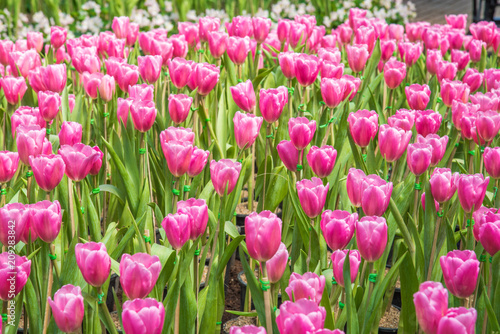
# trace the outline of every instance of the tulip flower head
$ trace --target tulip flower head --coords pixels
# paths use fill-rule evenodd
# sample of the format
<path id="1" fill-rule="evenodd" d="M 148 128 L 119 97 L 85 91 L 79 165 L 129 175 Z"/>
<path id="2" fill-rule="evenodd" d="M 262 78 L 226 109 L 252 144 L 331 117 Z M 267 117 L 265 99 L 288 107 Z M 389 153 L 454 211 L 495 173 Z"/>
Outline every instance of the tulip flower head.
<path id="1" fill-rule="evenodd" d="M 448 309 L 448 291 L 444 289 L 441 283 L 428 281 L 421 284 L 418 292 L 414 294 L 413 299 L 415 306 L 417 319 L 420 326 L 425 333 L 433 334 L 437 334 L 438 325 L 441 319 L 446 313 Z"/>
<path id="2" fill-rule="evenodd" d="M 124 332 L 127 334 L 141 333 L 156 334 L 161 334 L 163 329 L 165 317 L 165 308 L 163 304 L 152 298 L 141 299 L 127 300 L 123 305 L 123 310 L 122 317 Z"/>
<path id="3" fill-rule="evenodd" d="M 355 282 L 356 278 L 358 274 L 359 266 L 361 261 L 361 257 L 359 251 L 355 250 L 337 250 L 332 253 L 331 257 L 333 269 L 333 273 L 335 280 L 340 286 L 344 287 L 345 285 L 343 274 L 344 270 L 343 271 L 345 259 L 349 254 L 350 273 L 350 277 L 351 283 Z"/>
<path id="4" fill-rule="evenodd" d="M 131 255 L 127 254 L 123 254 L 120 263 L 120 283 L 124 292 L 129 299 L 144 298 L 151 292 L 155 285 L 161 270 L 161 263 L 159 259 L 156 255 L 152 256 L 145 253 L 138 253 Z"/>
<path id="5" fill-rule="evenodd" d="M 84 244 L 78 243 L 75 247 L 75 255 L 78 266 L 86 282 L 95 287 L 100 287 L 105 283 L 109 275 L 111 267 L 111 260 L 103 243 L 88 242 Z"/>
<path id="6" fill-rule="evenodd" d="M 41 189 L 47 192 L 53 191 L 61 181 L 64 175 L 65 169 L 65 165 L 64 161 L 60 155 L 56 155 L 52 154 L 48 155 L 42 155 L 44 154 L 36 156 L 30 156 L 29 160 L 36 182 Z"/>
<path id="7" fill-rule="evenodd" d="M 373 216 L 366 216 L 360 219 L 356 226 L 356 242 L 362 258 L 369 262 L 374 262 L 380 258 L 384 252 L 387 244 L 387 240 L 388 236 L 387 231 L 387 224 L 385 218 Z"/>
<path id="8" fill-rule="evenodd" d="M 77 331 L 81 326 L 84 315 L 84 299 L 81 292 L 81 288 L 79 286 L 75 286 L 68 284 L 60 288 L 54 295 L 54 300 L 49 295 L 48 301 L 57 326 L 63 332 L 69 333 Z"/>
<path id="9" fill-rule="evenodd" d="M 487 188 L 489 181 L 489 177 L 484 178 L 483 174 L 475 174 L 471 175 L 461 175 L 457 182 L 457 187 L 458 197 L 464 211 L 468 213 L 478 210 L 482 205 L 483 200 L 486 193 Z"/>
<path id="10" fill-rule="evenodd" d="M 359 146 L 363 148 L 368 146 L 370 141 L 374 139 L 378 130 L 378 114 L 374 111 L 364 110 L 360 110 L 355 113 L 351 112 L 348 117 L 349 128 L 352 137 L 355 143 Z"/>
<path id="11" fill-rule="evenodd" d="M 211 178 L 214 188 L 216 192 L 219 196 L 229 195 L 234 189 L 238 180 L 241 170 L 241 163 L 232 161 L 228 159 L 222 159 L 218 161 L 212 160 L 210 163 L 210 172 Z"/>
<path id="12" fill-rule="evenodd" d="M 275 255 L 279 248 L 281 241 L 281 233 L 282 221 L 272 212 L 265 210 L 258 214 L 254 212 L 249 215 L 245 218 L 245 223 L 246 241 L 249 254 L 251 257 L 260 262 L 265 262 L 271 259 Z"/>
<path id="13" fill-rule="evenodd" d="M 473 294 L 476 287 L 479 271 L 479 266 L 480 264 L 474 252 L 469 250 L 455 250 L 450 252 L 445 256 L 440 257 L 440 262 L 443 273 L 444 280 L 449 291 L 455 296 L 459 298 L 466 298 Z"/>
<path id="14" fill-rule="evenodd" d="M 329 188 L 329 183 L 323 186 L 323 182 L 318 177 L 313 177 L 311 180 L 305 179 L 298 181 L 296 185 L 298 194 L 299 200 L 303 209 L 305 213 L 309 218 L 313 219 L 320 215 L 323 209 L 325 204 L 326 198 Z"/>
<path id="15" fill-rule="evenodd" d="M 319 276 L 312 272 L 307 272 L 302 275 L 295 273 L 291 274 L 288 286 L 286 289 L 286 292 L 291 300 L 297 301 L 301 299 L 307 299 L 311 300 L 315 302 L 319 305 L 322 297 L 325 284 L 325 278 L 323 275 Z"/>
<path id="16" fill-rule="evenodd" d="M 273 257 L 266 262 L 266 266 L 268 274 L 268 278 L 270 283 L 275 283 L 279 282 L 284 273 L 286 268 L 288 264 L 288 260 L 289 254 L 285 245 L 282 241 L 277 251 Z"/>

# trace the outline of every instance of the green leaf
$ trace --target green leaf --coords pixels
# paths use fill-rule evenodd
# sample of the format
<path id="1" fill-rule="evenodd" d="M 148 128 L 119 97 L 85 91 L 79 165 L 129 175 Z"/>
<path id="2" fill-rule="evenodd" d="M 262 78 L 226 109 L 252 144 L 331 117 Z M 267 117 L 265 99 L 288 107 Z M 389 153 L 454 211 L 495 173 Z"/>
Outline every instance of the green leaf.
<path id="1" fill-rule="evenodd" d="M 359 334 L 359 326 L 357 316 L 356 304 L 354 302 L 351 284 L 346 283 L 351 282 L 350 271 L 350 261 L 344 261 L 343 272 L 344 282 L 346 282 L 345 286 L 346 303 L 343 312 L 347 312 L 347 325 L 348 333 L 353 334 Z M 349 253 L 345 255 L 348 260 L 349 257 Z"/>
<path id="2" fill-rule="evenodd" d="M 288 184 L 287 169 L 283 166 L 278 166 L 272 170 L 269 182 L 269 186 L 267 188 L 266 197 L 266 201 L 264 204 L 264 209 L 274 212 L 278 206 L 283 200 L 288 193 L 288 189 L 287 184 Z"/>

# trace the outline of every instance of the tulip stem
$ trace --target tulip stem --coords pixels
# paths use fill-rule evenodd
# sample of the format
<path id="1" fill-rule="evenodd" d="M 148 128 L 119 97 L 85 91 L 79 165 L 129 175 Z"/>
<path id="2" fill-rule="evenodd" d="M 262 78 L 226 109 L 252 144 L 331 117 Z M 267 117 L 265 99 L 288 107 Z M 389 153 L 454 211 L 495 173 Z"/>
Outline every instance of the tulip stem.
<path id="1" fill-rule="evenodd" d="M 437 240 L 439 232 L 441 220 L 442 219 L 439 213 L 441 209 L 441 205 L 438 210 L 438 217 L 437 217 L 432 246 L 430 255 L 428 271 L 427 276 L 427 281 L 431 280 L 432 271 L 434 266 L 434 257 L 436 250 L 437 244 Z"/>
<path id="2" fill-rule="evenodd" d="M 264 208 L 266 201 L 265 203 L 266 187 L 267 165 L 267 161 L 269 146 L 269 141 L 272 140 L 268 137 L 270 136 L 271 124 L 267 124 L 266 130 L 265 147 L 264 164 L 263 183 L 262 198 L 263 208 Z"/>
<path id="3" fill-rule="evenodd" d="M 415 185 L 414 197 L 413 216 L 414 222 L 418 229 L 419 222 L 418 221 L 418 210 L 419 190 L 417 185 L 419 185 L 420 177 L 421 176 L 416 176 Z"/>
<path id="4" fill-rule="evenodd" d="M 272 321 L 271 306 L 271 297 L 269 287 L 270 283 L 268 278 L 266 266 L 266 262 L 261 262 L 262 273 L 262 277 L 261 281 L 262 285 L 262 289 L 264 294 L 264 299 L 266 318 L 266 325 L 267 333 L 273 333 Z"/>
<path id="5" fill-rule="evenodd" d="M 174 334 L 179 334 L 180 323 L 180 286 L 179 289 L 179 293 L 176 306 L 175 313 L 174 332 Z M 176 261 L 178 261 L 179 265 L 181 264 L 179 254 L 179 250 L 176 250 Z M 213 258 L 213 253 L 212 256 Z"/>
<path id="6" fill-rule="evenodd" d="M 199 291 L 200 290 L 199 285 L 199 256 L 199 252 L 198 247 L 194 255 L 193 267 L 194 277 L 194 289 L 195 295 L 196 305 L 198 305 Z M 197 311 L 196 322 L 195 321 L 196 334 L 200 333 L 199 332 L 199 314 Z M 195 242 L 197 245 L 199 242 L 197 239 Z"/>
<path id="7" fill-rule="evenodd" d="M 103 221 L 102 225 L 104 234 L 106 232 L 106 228 L 107 208 L 107 192 L 104 192 L 103 201 L 103 211 L 102 215 Z M 104 184 L 108 183 L 107 182 L 108 171 L 107 154 L 107 149 L 105 145 L 104 144 L 103 150 L 103 154 L 104 174 Z M 107 135 L 107 126 L 106 122 L 107 116 L 103 116 L 104 132 L 104 138 L 106 141 L 108 140 Z M 106 102 L 104 105 L 104 115 L 107 115 L 107 109 L 108 105 Z"/>
<path id="8" fill-rule="evenodd" d="M 251 158 L 252 156 L 251 163 L 251 172 L 249 181 L 248 192 L 248 210 L 253 213 L 253 204 L 255 188 L 255 164 L 256 156 L 255 158 L 256 153 L 255 146 L 257 145 L 252 145 Z"/>
<path id="9" fill-rule="evenodd" d="M 487 260 L 485 263 L 485 269 L 487 273 L 488 277 L 487 292 L 487 298 L 490 299 L 491 299 L 491 292 L 492 280 L 492 276 L 493 268 L 491 268 Z M 487 318 L 488 320 L 487 312 L 485 312 L 484 315 L 483 325 L 482 332 L 484 334 L 486 333 L 487 325 Z"/>
<path id="10" fill-rule="evenodd" d="M 3 207 L 5 205 L 6 199 L 6 194 L 0 193 L 0 207 Z M 3 189 L 7 190 L 5 189 L 8 187 L 3 188 L 3 184 L 0 184 L 0 192 Z"/>
<path id="11" fill-rule="evenodd" d="M 47 298 L 51 297 L 51 293 L 53 282 L 53 263 L 54 262 L 50 261 L 49 266 L 49 271 L 47 289 L 46 301 L 45 312 L 43 327 L 43 334 L 46 334 L 47 332 L 50 321 L 50 310 L 49 299 Z M 52 248 L 53 246 L 51 243 L 50 247 Z"/>
<path id="12" fill-rule="evenodd" d="M 3 122 L 2 129 L 4 134 L 3 139 L 3 150 L 5 151 L 6 149 L 7 135 L 5 135 L 6 133 L 6 117 L 7 111 L 4 111 L 3 116 Z"/>
<path id="13" fill-rule="evenodd" d="M 289 93 L 288 103 L 289 115 L 289 119 L 293 117 L 293 93 L 291 95 L 290 92 L 293 92 L 293 88 L 293 84 L 291 79 L 289 79 Z"/>
<path id="14" fill-rule="evenodd" d="M 74 194 L 73 183 L 71 179 L 69 177 L 68 179 L 68 184 L 69 202 L 70 206 L 71 226 L 71 235 L 74 239 L 75 233 L 75 223 L 74 204 Z"/>
<path id="15" fill-rule="evenodd" d="M 306 263 L 307 263 L 307 267 L 308 271 L 310 270 L 311 252 L 312 234 L 312 229 L 310 226 L 309 231 L 309 236 L 308 251 L 308 255 Z M 311 220 L 311 225 L 314 226 L 314 220 Z"/>
<path id="16" fill-rule="evenodd" d="M 98 299 L 98 307 L 100 308 L 105 319 L 108 324 L 114 324 L 108 309 L 106 305 L 106 303 L 101 300 Z M 110 334 L 118 334 L 117 330 L 116 330 L 115 326 L 110 326 L 112 327 L 107 329 Z M 103 292 L 102 287 L 98 287 L 97 290 L 97 294 L 103 296 Z M 102 322 L 103 327 L 105 327 L 105 325 L 104 320 L 101 320 Z M 103 334 L 107 331 L 103 330 Z"/>
<path id="17" fill-rule="evenodd" d="M 214 260 L 216 248 L 218 240 L 221 221 L 223 221 L 223 204 L 224 196 L 221 196 L 220 202 L 219 213 L 219 217 L 217 222 L 216 229 L 213 241 L 210 259 L 209 264 L 209 266 L 206 278 L 206 282 L 210 281 L 209 280 L 210 275 L 212 267 Z"/>

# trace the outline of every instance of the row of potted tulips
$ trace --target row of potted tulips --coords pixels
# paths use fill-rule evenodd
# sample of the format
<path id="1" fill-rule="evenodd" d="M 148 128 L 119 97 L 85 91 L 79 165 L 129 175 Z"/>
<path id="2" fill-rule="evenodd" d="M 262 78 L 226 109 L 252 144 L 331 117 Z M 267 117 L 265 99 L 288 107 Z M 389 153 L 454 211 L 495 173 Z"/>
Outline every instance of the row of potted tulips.
<path id="1" fill-rule="evenodd" d="M 0 41 L 3 147 L 0 157 L 2 245 L 9 246 L 9 222 L 14 220 L 17 270 L 14 321 L 25 309 L 25 329 L 36 332 L 73 332 L 82 327 L 87 332 L 117 331 L 103 300 L 111 271 L 117 274 L 128 301 L 118 306 L 119 316 L 125 333 L 214 332 L 220 328 L 224 304 L 223 273 L 238 248 L 261 328 L 236 329 L 232 332 L 337 333 L 346 326 L 350 334 L 375 329 L 392 297 L 391 289 L 399 275 L 403 302 L 400 324 L 409 332 L 437 333 L 500 330 L 497 317 L 500 302 L 495 298 L 499 243 L 498 188 L 499 72 L 496 68 L 499 34 L 493 23 L 472 23 L 466 36 L 466 16 L 448 16 L 446 26 L 418 22 L 400 26 L 366 18 L 367 11 L 352 8 L 348 21 L 327 35 L 311 16 L 298 16 L 294 21 L 280 20 L 274 30 L 269 19 L 235 17 L 223 33 L 218 19 L 204 17 L 197 24 L 179 23 L 178 34 L 169 36 L 163 29 L 140 33 L 127 17 L 114 18 L 113 31 L 66 40 L 66 31 L 53 26 L 50 45 L 44 46 L 39 34 L 29 33 L 27 41 Z M 251 214 L 245 219 L 245 236 L 238 234 L 233 217 L 246 183 Z M 205 289 L 198 288 L 206 257 L 210 257 Z M 7 247 L 2 261 L 5 281 L 9 274 Z M 13 298 L 7 292 L 2 299 L 5 315 Z M 278 290 L 287 292 L 281 307 L 276 311 Z M 443 298 L 447 293 L 438 282 L 442 280 L 453 297 Z M 390 254 L 394 265 L 385 274 Z M 281 204 L 281 218 L 274 214 Z M 252 274 L 258 266 L 259 279 Z"/>

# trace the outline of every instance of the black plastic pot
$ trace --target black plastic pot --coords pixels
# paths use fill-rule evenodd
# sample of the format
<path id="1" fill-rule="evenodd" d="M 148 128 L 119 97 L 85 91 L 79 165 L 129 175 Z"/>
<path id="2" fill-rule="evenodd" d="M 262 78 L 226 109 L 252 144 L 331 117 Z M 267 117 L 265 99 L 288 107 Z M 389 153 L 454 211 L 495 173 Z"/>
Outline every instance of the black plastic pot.
<path id="1" fill-rule="evenodd" d="M 246 293 L 247 285 L 243 280 L 241 276 L 245 274 L 243 270 L 238 274 L 237 278 L 241 288 L 240 293 L 240 311 L 244 311 Z M 282 299 L 281 294 L 278 294 L 278 303 L 277 308 L 279 308 L 280 307 L 282 303 Z M 254 308 L 253 300 L 251 306 L 253 310 Z"/>
<path id="2" fill-rule="evenodd" d="M 379 331 L 378 332 L 379 334 L 390 333 L 398 333 L 398 328 L 393 328 L 379 327 Z M 400 311 L 401 311 L 401 308 L 393 304 L 392 305 Z"/>

